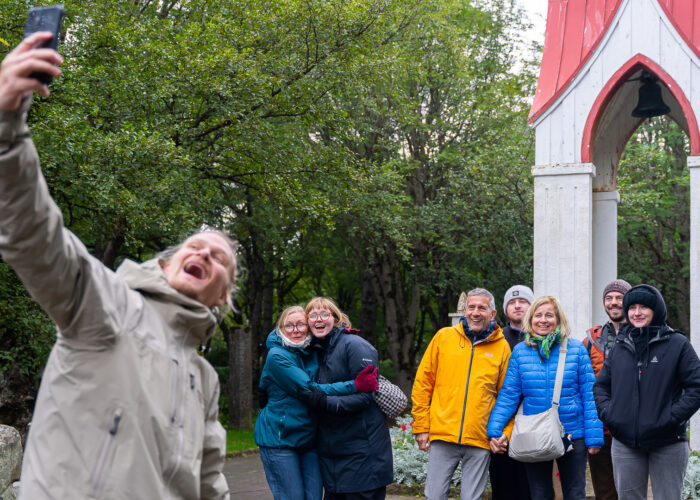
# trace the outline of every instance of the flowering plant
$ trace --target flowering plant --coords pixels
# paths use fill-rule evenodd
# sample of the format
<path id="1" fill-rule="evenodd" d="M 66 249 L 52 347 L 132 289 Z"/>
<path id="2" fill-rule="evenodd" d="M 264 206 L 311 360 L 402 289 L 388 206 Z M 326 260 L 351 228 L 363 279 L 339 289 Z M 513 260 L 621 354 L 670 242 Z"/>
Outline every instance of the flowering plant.
<path id="1" fill-rule="evenodd" d="M 393 451 L 393 457 L 394 479 L 396 483 L 412 486 L 416 484 L 424 484 L 426 477 L 428 458 L 428 452 L 420 451 L 413 436 L 413 419 L 409 416 L 398 418 L 395 426 L 390 429 L 390 433 Z M 457 467 L 451 481 L 453 485 L 458 485 L 461 479 L 461 467 Z"/>

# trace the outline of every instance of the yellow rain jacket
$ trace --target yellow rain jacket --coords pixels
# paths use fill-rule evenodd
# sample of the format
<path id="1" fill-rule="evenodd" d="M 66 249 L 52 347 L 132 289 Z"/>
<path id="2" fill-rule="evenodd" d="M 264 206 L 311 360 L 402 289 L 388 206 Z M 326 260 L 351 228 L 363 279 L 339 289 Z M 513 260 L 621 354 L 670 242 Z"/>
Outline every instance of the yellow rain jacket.
<path id="1" fill-rule="evenodd" d="M 499 391 L 503 383 L 511 353 L 510 348 L 499 326 L 485 339 L 473 343 L 465 334 L 461 323 L 455 326 L 443 328 L 436 333 L 429 345 L 418 368 L 412 392 L 413 409 L 412 414 L 414 419 L 413 434 L 429 432 L 429 439 L 480 447 L 488 450 L 487 425 Z M 508 437 L 512 429 L 512 420 L 504 431 Z"/>

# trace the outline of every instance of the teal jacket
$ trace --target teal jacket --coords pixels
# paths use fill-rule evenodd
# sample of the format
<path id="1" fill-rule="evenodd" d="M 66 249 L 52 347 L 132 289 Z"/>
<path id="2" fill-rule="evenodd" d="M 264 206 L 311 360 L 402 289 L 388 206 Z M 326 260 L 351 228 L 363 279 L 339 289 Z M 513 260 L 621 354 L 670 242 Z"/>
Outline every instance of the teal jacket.
<path id="1" fill-rule="evenodd" d="M 269 352 L 262 372 L 259 389 L 267 392 L 269 402 L 259 413 L 255 426 L 254 437 L 257 445 L 263 447 L 294 449 L 304 450 L 314 448 L 316 444 L 317 418 L 316 413 L 295 397 L 299 389 L 308 390 L 313 387 L 330 395 L 339 396 L 353 394 L 357 391 L 353 380 L 328 384 L 315 384 L 319 366 L 316 354 L 308 349 L 285 346 L 275 331 L 271 331 L 266 342 Z"/>

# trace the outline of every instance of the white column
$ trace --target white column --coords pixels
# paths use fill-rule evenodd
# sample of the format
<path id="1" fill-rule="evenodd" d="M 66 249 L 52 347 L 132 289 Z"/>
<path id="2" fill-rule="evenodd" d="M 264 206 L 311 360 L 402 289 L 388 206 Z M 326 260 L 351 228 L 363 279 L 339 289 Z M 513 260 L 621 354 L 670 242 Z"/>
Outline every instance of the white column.
<path id="1" fill-rule="evenodd" d="M 608 319 L 605 312 L 602 299 L 602 291 L 609 282 L 617 278 L 617 208 L 620 201 L 620 197 L 618 191 L 609 191 L 605 192 L 593 192 L 592 196 L 593 202 L 593 222 L 592 226 L 593 234 L 593 256 L 592 307 L 593 318 L 591 325 L 605 323 Z"/>
<path id="2" fill-rule="evenodd" d="M 687 163 L 690 173 L 690 253 L 689 257 L 690 269 L 690 316 L 691 342 L 696 352 L 700 354 L 700 167 L 700 156 L 687 156 Z M 696 413 L 691 419 L 690 428 L 690 447 L 694 450 L 700 449 L 700 414 Z"/>
<path id="3" fill-rule="evenodd" d="M 560 300 L 571 325 L 573 336 L 580 339 L 591 325 L 592 267 L 592 180 L 596 170 L 592 163 L 533 166 L 532 171 L 534 178 L 534 295 L 554 295 Z"/>

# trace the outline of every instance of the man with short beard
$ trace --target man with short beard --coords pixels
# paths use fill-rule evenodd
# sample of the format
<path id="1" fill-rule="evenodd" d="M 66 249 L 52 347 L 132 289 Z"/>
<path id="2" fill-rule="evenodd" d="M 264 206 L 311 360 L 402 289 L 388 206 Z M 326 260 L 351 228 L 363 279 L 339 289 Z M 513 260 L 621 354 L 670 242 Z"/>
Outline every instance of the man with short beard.
<path id="1" fill-rule="evenodd" d="M 605 311 L 609 318 L 608 322 L 603 325 L 598 325 L 587 331 L 587 338 L 583 340 L 588 350 L 596 377 L 600 371 L 615 342 L 616 337 L 625 321 L 625 315 L 623 309 L 623 297 L 631 287 L 629 283 L 620 279 L 616 279 L 607 284 L 603 292 L 603 300 Z M 589 455 L 589 465 L 596 500 L 617 500 L 618 496 L 614 484 L 611 454 L 611 445 L 612 437 L 606 427 L 604 436 L 605 444 L 596 455 Z"/>

